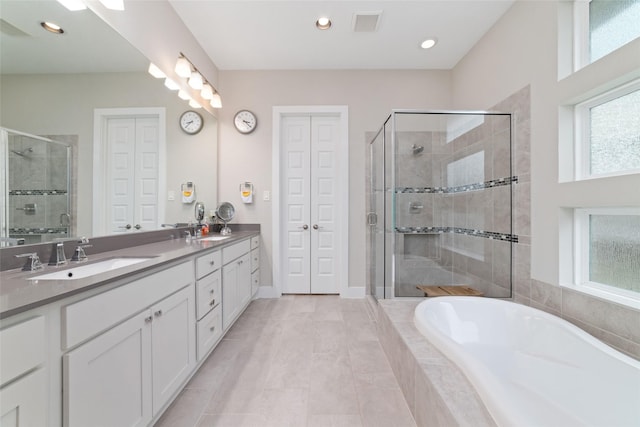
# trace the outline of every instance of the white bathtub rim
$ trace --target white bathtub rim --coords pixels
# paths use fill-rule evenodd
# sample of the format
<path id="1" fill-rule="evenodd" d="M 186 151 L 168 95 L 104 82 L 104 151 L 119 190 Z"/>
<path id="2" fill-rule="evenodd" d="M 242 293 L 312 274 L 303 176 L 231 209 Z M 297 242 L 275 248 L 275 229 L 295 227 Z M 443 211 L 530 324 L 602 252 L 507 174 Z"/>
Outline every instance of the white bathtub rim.
<path id="1" fill-rule="evenodd" d="M 461 300 L 468 302 L 476 299 L 484 304 L 502 305 L 506 304 L 519 306 L 520 304 L 511 301 L 467 296 L 442 296 L 444 297 L 429 298 L 417 305 L 414 312 L 414 325 L 432 344 L 458 367 L 469 380 L 492 417 L 498 426 L 503 427 L 512 426 L 517 427 L 541 424 L 533 424 L 516 409 L 513 401 L 507 402 L 496 397 L 495 390 L 504 390 L 505 388 L 488 370 L 482 362 L 462 351 L 456 351 L 455 347 L 460 346 L 437 329 L 427 327 L 419 321 L 419 313 L 432 303 Z M 563 319 L 533 307 L 521 305 L 527 310 L 532 310 L 538 316 L 557 322 L 565 328 L 609 355 L 640 369 L 640 362 L 614 349 L 578 327 Z M 582 425 L 580 421 L 570 416 L 565 422 L 577 425 Z M 559 416 L 565 412 L 557 406 L 555 415 Z M 550 421 L 557 421 L 551 417 Z M 506 396 L 511 396 L 507 392 Z"/>

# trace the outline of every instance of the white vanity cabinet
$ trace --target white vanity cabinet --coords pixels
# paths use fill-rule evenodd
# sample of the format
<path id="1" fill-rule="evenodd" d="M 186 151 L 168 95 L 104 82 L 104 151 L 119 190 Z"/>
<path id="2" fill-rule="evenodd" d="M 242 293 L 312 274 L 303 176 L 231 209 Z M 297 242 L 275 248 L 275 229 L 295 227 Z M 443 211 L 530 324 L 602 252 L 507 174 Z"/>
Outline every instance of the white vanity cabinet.
<path id="1" fill-rule="evenodd" d="M 48 424 L 47 419 L 48 404 L 45 345 L 45 323 L 43 315 L 33 318 L 0 330 L 0 425 L 4 427 L 23 426 L 44 426 Z"/>
<path id="2" fill-rule="evenodd" d="M 223 328 L 226 332 L 249 302 L 251 298 L 251 276 L 250 239 L 248 239 L 222 249 L 222 259 L 223 263 L 222 276 L 222 316 Z"/>
<path id="3" fill-rule="evenodd" d="M 149 424 L 153 418 L 177 392 L 192 372 L 196 365 L 195 336 L 195 318 L 194 263 L 190 261 L 150 275 L 130 283 L 63 307 L 63 343 L 70 347 L 81 344 L 63 355 L 63 414 L 65 426 L 109 425 L 144 426 Z"/>
<path id="4" fill-rule="evenodd" d="M 200 256 L 196 260 L 196 290 L 197 340 L 197 357 L 199 361 L 206 357 L 220 339 L 223 331 L 222 324 L 222 274 L 221 270 L 222 264 L 222 258 L 221 251 L 217 250 Z"/>

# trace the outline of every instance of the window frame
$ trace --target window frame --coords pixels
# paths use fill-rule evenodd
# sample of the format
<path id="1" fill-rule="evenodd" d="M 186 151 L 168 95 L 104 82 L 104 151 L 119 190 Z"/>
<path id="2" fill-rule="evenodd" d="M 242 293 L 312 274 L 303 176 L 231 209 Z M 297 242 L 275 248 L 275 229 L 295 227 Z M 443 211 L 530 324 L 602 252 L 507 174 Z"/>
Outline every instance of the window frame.
<path id="1" fill-rule="evenodd" d="M 606 92 L 600 94 L 574 106 L 574 120 L 575 174 L 574 179 L 578 181 L 614 176 L 629 175 L 640 173 L 640 168 L 597 174 L 591 174 L 591 130 L 590 109 L 602 105 L 640 90 L 640 79 L 638 79 Z"/>
<path id="2" fill-rule="evenodd" d="M 631 291 L 606 284 L 591 281 L 589 268 L 590 264 L 590 215 L 635 215 L 640 216 L 640 207 L 612 207 L 608 208 L 574 208 L 574 286 L 581 291 L 598 296 L 640 309 L 640 292 Z"/>

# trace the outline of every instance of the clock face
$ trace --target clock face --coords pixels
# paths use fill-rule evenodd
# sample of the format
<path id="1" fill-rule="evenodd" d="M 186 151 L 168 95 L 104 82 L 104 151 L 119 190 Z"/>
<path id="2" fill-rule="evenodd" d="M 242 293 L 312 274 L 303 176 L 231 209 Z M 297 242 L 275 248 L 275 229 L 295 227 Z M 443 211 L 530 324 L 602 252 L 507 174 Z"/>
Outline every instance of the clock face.
<path id="1" fill-rule="evenodd" d="M 247 110 L 242 110 L 235 114 L 234 123 L 237 130 L 241 133 L 246 134 L 250 133 L 256 129 L 257 123 L 257 119 L 255 115 L 251 112 Z"/>
<path id="2" fill-rule="evenodd" d="M 202 129 L 203 125 L 203 120 L 202 116 L 198 113 L 194 111 L 186 111 L 181 115 L 180 120 L 180 124 L 181 128 L 185 133 L 190 134 L 196 134 Z"/>

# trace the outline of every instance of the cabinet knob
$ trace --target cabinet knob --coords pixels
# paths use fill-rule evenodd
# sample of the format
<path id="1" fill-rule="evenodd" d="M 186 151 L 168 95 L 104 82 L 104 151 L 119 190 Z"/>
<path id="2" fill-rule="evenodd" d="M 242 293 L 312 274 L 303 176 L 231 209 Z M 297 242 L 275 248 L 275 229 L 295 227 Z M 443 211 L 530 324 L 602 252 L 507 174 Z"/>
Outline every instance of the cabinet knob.
<path id="1" fill-rule="evenodd" d="M 208 304 L 213 307 L 215 304 L 216 300 L 214 299 Z"/>
<path id="2" fill-rule="evenodd" d="M 152 316 L 149 316 L 144 319 L 145 321 L 145 323 L 150 323 L 152 320 Z"/>
<path id="3" fill-rule="evenodd" d="M 210 291 L 210 295 L 213 295 L 215 293 L 214 289 L 211 289 Z"/>
<path id="4" fill-rule="evenodd" d="M 240 260 L 238 263 L 238 265 L 243 264 L 243 260 Z"/>
<path id="5" fill-rule="evenodd" d="M 159 310 L 157 311 L 153 314 L 157 317 L 161 316 L 162 314 L 162 310 Z"/>
<path id="6" fill-rule="evenodd" d="M 212 267 L 215 263 L 215 262 L 213 259 L 211 262 L 210 260 L 210 264 Z"/>
<path id="7" fill-rule="evenodd" d="M 215 326 L 213 326 L 209 328 L 211 332 L 215 331 Z"/>

